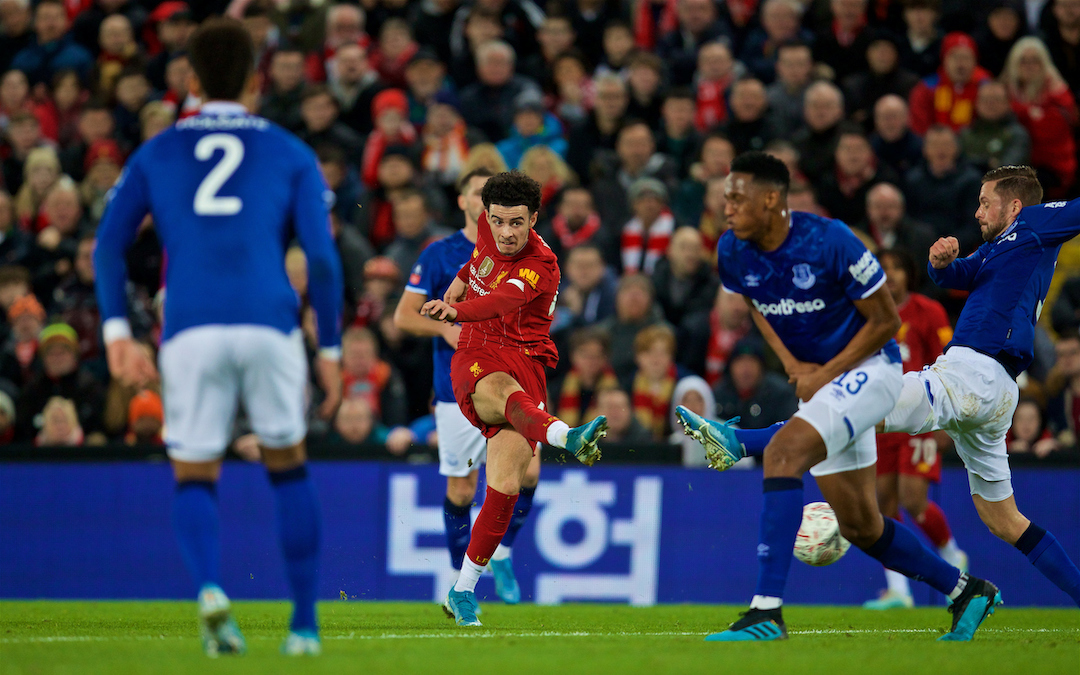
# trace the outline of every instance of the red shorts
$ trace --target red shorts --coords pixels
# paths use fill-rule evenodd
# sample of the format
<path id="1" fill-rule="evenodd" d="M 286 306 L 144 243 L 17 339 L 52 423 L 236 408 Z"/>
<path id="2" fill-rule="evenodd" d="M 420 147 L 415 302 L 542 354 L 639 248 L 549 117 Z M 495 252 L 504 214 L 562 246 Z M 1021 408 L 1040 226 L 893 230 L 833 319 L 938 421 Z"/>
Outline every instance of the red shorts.
<path id="1" fill-rule="evenodd" d="M 903 433 L 885 433 L 877 435 L 877 475 L 897 474 L 921 477 L 936 483 L 940 481 L 942 462 L 933 433 L 929 433 L 913 436 Z"/>
<path id="2" fill-rule="evenodd" d="M 488 438 L 495 436 L 505 425 L 490 425 L 482 421 L 476 412 L 472 399 L 477 382 L 485 376 L 495 372 L 502 372 L 513 378 L 539 407 L 546 410 L 547 389 L 545 368 L 539 361 L 514 350 L 488 348 L 484 349 L 460 349 L 454 353 L 451 363 L 451 379 L 456 400 L 465 417 Z M 546 438 L 528 439 L 533 444 L 546 442 Z"/>

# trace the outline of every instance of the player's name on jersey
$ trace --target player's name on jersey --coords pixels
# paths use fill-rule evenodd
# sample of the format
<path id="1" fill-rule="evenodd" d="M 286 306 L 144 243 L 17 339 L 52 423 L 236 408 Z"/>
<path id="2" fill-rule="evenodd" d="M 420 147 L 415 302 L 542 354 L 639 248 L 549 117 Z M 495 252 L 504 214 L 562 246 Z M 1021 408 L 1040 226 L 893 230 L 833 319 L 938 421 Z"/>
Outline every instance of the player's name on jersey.
<path id="1" fill-rule="evenodd" d="M 181 129 L 208 130 L 221 130 L 250 129 L 264 130 L 270 127 L 270 122 L 262 118 L 248 115 L 226 115 L 220 116 L 200 115 L 187 118 L 177 123 L 176 128 Z"/>

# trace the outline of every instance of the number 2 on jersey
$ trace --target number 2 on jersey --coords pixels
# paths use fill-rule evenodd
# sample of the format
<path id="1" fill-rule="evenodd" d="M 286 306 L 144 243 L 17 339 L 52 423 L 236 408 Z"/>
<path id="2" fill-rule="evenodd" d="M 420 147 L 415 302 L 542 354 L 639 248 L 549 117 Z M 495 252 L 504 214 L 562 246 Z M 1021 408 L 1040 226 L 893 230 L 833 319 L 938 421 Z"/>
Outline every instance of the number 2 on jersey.
<path id="1" fill-rule="evenodd" d="M 194 214 L 209 216 L 228 216 L 238 214 L 244 205 L 239 197 L 232 196 L 224 197 L 217 194 L 226 181 L 234 174 L 241 164 L 245 153 L 242 141 L 235 134 L 215 133 L 203 137 L 196 144 L 194 150 L 195 158 L 200 161 L 210 160 L 218 149 L 223 151 L 222 157 L 201 182 L 195 193 L 193 206 Z"/>

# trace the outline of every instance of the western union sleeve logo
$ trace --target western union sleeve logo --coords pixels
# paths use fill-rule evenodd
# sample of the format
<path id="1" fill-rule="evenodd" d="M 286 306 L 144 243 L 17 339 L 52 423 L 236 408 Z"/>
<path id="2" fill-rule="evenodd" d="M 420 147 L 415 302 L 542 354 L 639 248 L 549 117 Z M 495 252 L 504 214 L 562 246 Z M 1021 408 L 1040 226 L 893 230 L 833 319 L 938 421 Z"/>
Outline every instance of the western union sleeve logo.
<path id="1" fill-rule="evenodd" d="M 531 269 L 523 268 L 519 270 L 518 276 L 523 279 L 535 290 L 539 280 L 539 274 Z"/>

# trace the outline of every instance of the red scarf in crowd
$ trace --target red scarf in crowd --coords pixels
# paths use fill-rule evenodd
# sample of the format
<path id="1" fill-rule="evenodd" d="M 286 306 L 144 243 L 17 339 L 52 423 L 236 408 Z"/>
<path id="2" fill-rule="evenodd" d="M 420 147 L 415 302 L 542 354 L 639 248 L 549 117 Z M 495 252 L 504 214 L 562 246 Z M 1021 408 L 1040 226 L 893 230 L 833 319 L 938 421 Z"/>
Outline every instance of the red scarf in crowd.
<path id="1" fill-rule="evenodd" d="M 361 178 L 366 187 L 373 189 L 378 187 L 377 170 L 380 161 L 386 148 L 393 143 L 410 146 L 414 144 L 417 138 L 416 131 L 410 123 L 405 120 L 399 129 L 397 137 L 390 139 L 380 130 L 376 128 L 368 136 L 361 163 Z"/>
<path id="2" fill-rule="evenodd" d="M 721 324 L 719 312 L 714 309 L 710 314 L 710 335 L 707 349 L 705 378 L 710 386 L 714 386 L 721 381 L 732 351 L 736 343 L 750 332 L 750 326 L 748 325 L 740 329 L 728 329 Z"/>
<path id="3" fill-rule="evenodd" d="M 727 90 L 734 81 L 730 76 L 722 80 L 708 81 L 702 81 L 697 84 L 695 125 L 700 132 L 707 132 L 723 124 L 727 120 L 728 112 L 725 94 Z"/>
<path id="4" fill-rule="evenodd" d="M 565 251 L 589 241 L 602 225 L 598 215 L 594 212 L 589 214 L 583 225 L 575 231 L 571 229 L 565 217 L 561 214 L 556 214 L 552 220 L 553 230 Z"/>
<path id="5" fill-rule="evenodd" d="M 669 410 L 677 379 L 676 365 L 672 364 L 668 372 L 659 383 L 650 382 L 640 371 L 633 380 L 631 395 L 634 414 L 637 420 L 658 440 L 665 438 L 667 431 Z"/>
<path id="6" fill-rule="evenodd" d="M 639 4 L 634 21 L 634 28 L 635 42 L 639 48 L 649 51 L 653 51 L 658 38 L 677 29 L 678 25 L 678 20 L 676 8 L 677 0 L 664 0 L 664 7 L 660 10 L 659 17 L 654 19 L 653 13 L 655 5 L 651 0 L 642 0 Z"/>
<path id="7" fill-rule="evenodd" d="M 618 388 L 618 381 L 612 369 L 606 368 L 599 377 L 596 384 L 592 389 L 593 396 L 588 407 L 583 410 L 581 398 L 582 384 L 581 378 L 576 369 L 571 369 L 564 379 L 560 393 L 557 410 L 557 416 L 572 427 L 590 421 L 596 417 L 598 413 L 596 407 L 597 393 L 605 390 Z"/>

